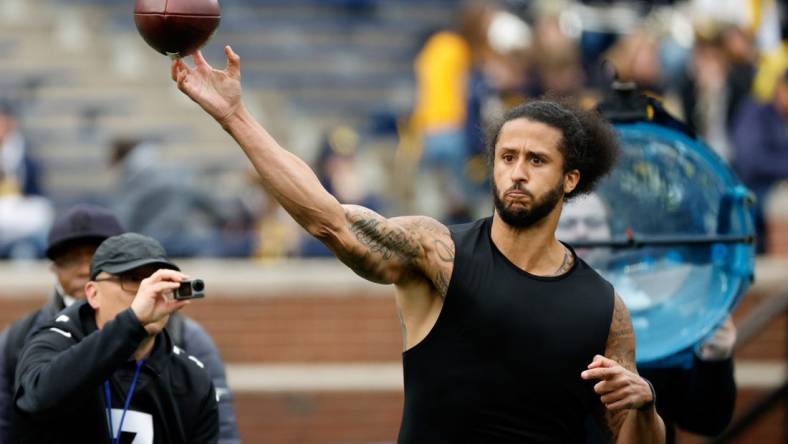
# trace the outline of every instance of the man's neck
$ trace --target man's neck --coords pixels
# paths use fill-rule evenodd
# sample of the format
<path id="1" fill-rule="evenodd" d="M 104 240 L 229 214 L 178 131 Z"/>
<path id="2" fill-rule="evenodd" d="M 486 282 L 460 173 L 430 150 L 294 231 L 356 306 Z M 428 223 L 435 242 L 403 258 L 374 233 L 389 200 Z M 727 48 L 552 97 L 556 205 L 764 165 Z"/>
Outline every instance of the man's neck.
<path id="1" fill-rule="evenodd" d="M 514 227 L 504 222 L 496 210 L 493 217 L 491 235 L 493 242 L 503 255 L 519 268 L 537 276 L 552 276 L 561 267 L 568 249 L 555 239 L 555 231 L 557 223 L 557 218 L 550 215 L 533 225 L 525 228 Z"/>
<path id="2" fill-rule="evenodd" d="M 150 335 L 145 338 L 135 352 L 133 356 L 135 360 L 139 360 L 145 358 L 149 356 L 153 348 L 155 341 L 155 335 Z"/>
<path id="3" fill-rule="evenodd" d="M 60 283 L 56 283 L 55 289 L 56 293 L 61 299 L 63 302 L 63 306 L 68 307 L 70 306 L 78 299 L 70 295 L 65 292 Z"/>

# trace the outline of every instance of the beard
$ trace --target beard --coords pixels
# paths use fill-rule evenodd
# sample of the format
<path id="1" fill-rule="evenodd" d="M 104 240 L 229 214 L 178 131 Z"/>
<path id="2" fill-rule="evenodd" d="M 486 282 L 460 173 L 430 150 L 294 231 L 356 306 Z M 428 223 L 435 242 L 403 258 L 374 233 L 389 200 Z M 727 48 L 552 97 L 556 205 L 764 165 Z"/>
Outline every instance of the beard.
<path id="1" fill-rule="evenodd" d="M 532 226 L 546 217 L 555 207 L 564 196 L 563 183 L 561 180 L 560 182 L 539 199 L 535 199 L 533 195 L 527 190 L 522 187 L 519 182 L 515 184 L 507 191 L 518 190 L 528 195 L 532 201 L 530 208 L 522 207 L 512 208 L 512 204 L 506 205 L 493 179 L 492 184 L 492 190 L 495 207 L 499 215 L 504 222 L 509 225 L 518 228 L 527 228 Z"/>

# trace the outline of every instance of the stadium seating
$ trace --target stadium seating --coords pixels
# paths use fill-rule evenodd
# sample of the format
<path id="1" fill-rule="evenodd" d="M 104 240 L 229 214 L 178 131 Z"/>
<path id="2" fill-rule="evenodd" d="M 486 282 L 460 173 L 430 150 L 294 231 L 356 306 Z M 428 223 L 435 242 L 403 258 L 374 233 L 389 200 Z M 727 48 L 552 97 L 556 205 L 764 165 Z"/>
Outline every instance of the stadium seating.
<path id="1" fill-rule="evenodd" d="M 112 178 L 105 169 L 110 138 L 119 135 L 149 137 L 160 141 L 166 160 L 199 169 L 219 167 L 228 171 L 244 169 L 246 161 L 218 126 L 209 123 L 205 115 L 176 92 L 169 79 L 169 61 L 146 46 L 135 30 L 129 0 L 32 0 L 25 3 L 26 15 L 0 27 L 0 63 L 3 67 L 0 83 L 0 95 L 12 90 L 25 104 L 22 121 L 32 142 L 33 155 L 41 161 L 46 172 L 44 187 L 59 208 L 111 186 Z M 456 1 L 440 0 L 394 2 L 341 0 L 253 1 L 222 0 L 222 26 L 204 51 L 211 63 L 223 64 L 222 45 L 230 43 L 243 58 L 245 94 L 250 105 L 276 136 L 290 148 L 309 159 L 315 155 L 316 141 L 325 129 L 338 124 L 363 125 L 370 114 L 384 112 L 395 115 L 404 113 L 412 105 L 412 59 L 424 35 L 451 20 L 450 7 Z M 84 175 L 84 168 L 95 170 L 96 174 Z"/>

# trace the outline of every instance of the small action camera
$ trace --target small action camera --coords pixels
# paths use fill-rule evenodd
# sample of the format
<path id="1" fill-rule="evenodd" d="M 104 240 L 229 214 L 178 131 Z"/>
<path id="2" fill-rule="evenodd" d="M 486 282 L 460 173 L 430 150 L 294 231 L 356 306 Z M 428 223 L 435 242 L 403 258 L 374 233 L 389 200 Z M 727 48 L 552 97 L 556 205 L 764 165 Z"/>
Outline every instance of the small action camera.
<path id="1" fill-rule="evenodd" d="M 180 287 L 174 291 L 174 298 L 177 300 L 183 300 L 199 298 L 204 298 L 205 296 L 204 292 L 205 288 L 203 280 L 199 279 L 194 279 L 181 282 Z"/>

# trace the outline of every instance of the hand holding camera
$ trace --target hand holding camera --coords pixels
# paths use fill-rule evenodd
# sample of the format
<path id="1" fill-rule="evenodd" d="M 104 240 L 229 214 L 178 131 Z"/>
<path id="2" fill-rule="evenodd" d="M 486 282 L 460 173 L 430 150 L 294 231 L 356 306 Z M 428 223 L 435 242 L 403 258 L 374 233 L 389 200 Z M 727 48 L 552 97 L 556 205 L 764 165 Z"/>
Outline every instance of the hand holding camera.
<path id="1" fill-rule="evenodd" d="M 160 269 L 149 277 L 141 281 L 139 289 L 131 305 L 132 309 L 140 322 L 149 334 L 157 334 L 164 326 L 170 314 L 188 304 L 190 301 L 171 297 L 172 293 L 178 294 L 183 284 L 190 287 L 188 276 L 175 270 Z"/>

